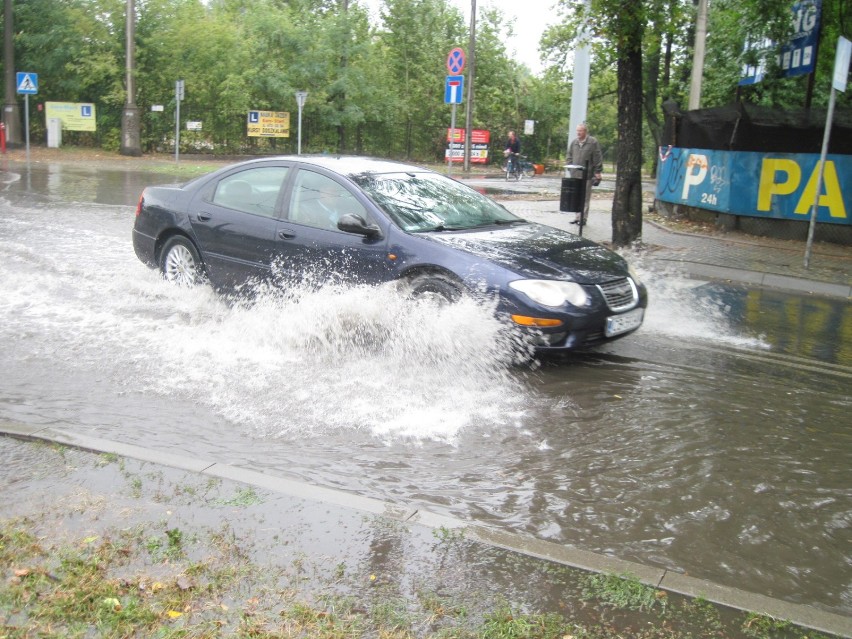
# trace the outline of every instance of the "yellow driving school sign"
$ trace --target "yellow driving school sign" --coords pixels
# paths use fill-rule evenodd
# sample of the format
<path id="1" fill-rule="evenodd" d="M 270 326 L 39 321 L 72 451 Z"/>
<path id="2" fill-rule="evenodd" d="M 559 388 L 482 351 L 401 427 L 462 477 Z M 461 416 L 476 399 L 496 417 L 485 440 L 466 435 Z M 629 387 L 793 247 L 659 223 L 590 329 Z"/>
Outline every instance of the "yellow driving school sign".
<path id="1" fill-rule="evenodd" d="M 290 116 L 289 112 L 279 112 L 255 110 L 248 113 L 247 126 L 247 135 L 250 137 L 273 137 L 277 138 L 281 137 L 285 138 L 289 137 L 290 121 Z"/>
<path id="2" fill-rule="evenodd" d="M 45 102 L 45 115 L 47 123 L 52 119 L 59 119 L 62 123 L 62 129 L 68 131 L 96 131 L 96 114 L 95 105 L 90 103 L 51 102 Z"/>

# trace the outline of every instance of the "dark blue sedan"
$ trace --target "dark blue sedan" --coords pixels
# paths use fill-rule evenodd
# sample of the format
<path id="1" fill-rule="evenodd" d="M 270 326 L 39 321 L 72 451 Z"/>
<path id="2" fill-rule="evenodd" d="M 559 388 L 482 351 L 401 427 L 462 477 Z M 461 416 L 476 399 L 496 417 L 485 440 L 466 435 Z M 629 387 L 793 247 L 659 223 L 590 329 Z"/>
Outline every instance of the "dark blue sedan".
<path id="1" fill-rule="evenodd" d="M 228 166 L 178 187 L 146 187 L 139 201 L 132 239 L 137 256 L 149 266 L 160 269 L 167 280 L 190 286 L 208 280 L 216 289 L 236 291 L 258 281 L 273 279 L 282 285 L 302 280 L 377 284 L 395 280 L 403 281 L 412 296 L 453 301 L 464 295 L 496 297 L 499 316 L 528 332 L 540 351 L 591 346 L 635 331 L 642 324 L 648 293 L 621 256 L 601 246 L 567 232 L 522 220 L 488 197 L 444 175 L 415 166 L 367 158 L 298 156 L 259 159 Z"/>

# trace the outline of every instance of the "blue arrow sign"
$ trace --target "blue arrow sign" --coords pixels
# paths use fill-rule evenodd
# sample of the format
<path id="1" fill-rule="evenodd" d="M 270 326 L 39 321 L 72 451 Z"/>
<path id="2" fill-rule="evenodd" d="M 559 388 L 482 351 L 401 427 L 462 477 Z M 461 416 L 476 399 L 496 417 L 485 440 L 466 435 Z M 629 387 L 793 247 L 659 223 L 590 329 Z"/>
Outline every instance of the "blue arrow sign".
<path id="1" fill-rule="evenodd" d="M 16 72 L 16 79 L 17 93 L 29 95 L 38 93 L 38 74 L 25 72 Z"/>
<path id="2" fill-rule="evenodd" d="M 446 76 L 445 97 L 445 103 L 450 104 L 458 104 L 462 102 L 464 83 L 464 75 L 457 75 L 455 76 Z"/>

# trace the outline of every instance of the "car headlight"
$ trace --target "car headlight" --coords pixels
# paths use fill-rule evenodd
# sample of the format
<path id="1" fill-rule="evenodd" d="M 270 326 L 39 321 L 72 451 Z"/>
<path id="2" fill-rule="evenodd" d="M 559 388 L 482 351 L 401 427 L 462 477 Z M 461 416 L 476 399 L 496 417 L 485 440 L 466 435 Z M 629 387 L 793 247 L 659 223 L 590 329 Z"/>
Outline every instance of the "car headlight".
<path id="1" fill-rule="evenodd" d="M 588 301 L 588 295 L 582 286 L 574 282 L 551 280 L 519 280 L 508 283 L 511 288 L 521 292 L 537 303 L 551 307 L 559 307 L 567 302 L 578 307 L 584 306 Z"/>

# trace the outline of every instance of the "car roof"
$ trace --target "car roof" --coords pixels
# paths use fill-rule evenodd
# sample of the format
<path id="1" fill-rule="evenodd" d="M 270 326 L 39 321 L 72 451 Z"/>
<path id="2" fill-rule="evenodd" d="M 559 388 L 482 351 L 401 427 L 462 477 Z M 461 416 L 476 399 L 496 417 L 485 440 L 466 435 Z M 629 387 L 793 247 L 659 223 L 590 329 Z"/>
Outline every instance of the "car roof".
<path id="1" fill-rule="evenodd" d="M 348 177 L 354 176 L 366 173 L 380 174 L 385 173 L 422 173 L 426 172 L 433 173 L 430 169 L 410 164 L 388 160 L 367 157 L 355 156 L 329 155 L 316 155 L 280 156 L 259 159 L 254 161 L 291 161 L 326 169 Z"/>

